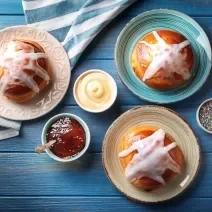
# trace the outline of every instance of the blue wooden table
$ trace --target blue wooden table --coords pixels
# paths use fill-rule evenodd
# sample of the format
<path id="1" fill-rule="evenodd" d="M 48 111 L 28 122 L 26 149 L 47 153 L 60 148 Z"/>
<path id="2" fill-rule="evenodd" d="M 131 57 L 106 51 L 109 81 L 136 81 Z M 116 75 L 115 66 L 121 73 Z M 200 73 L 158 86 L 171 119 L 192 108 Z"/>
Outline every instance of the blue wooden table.
<path id="1" fill-rule="evenodd" d="M 111 23 L 107 28 L 103 30 L 91 44 L 81 58 L 73 72 L 70 88 L 62 103 L 53 111 L 49 114 L 39 119 L 23 123 L 21 134 L 19 137 L 0 142 L 0 211 L 9 211 L 15 209 L 19 211 L 65 211 L 77 212 L 90 211 L 94 212 L 101 211 L 118 211 L 122 212 L 129 211 L 191 211 L 211 211 L 212 205 L 212 136 L 204 132 L 198 127 L 195 119 L 195 115 L 198 105 L 204 100 L 212 96 L 212 74 L 209 78 L 206 83 L 200 91 L 190 98 L 182 102 L 167 106 L 181 114 L 191 125 L 199 138 L 202 151 L 202 162 L 200 171 L 195 181 L 190 188 L 180 197 L 164 204 L 156 205 L 147 205 L 134 203 L 121 195 L 109 181 L 106 176 L 103 169 L 101 159 L 101 147 L 105 132 L 111 123 L 121 114 L 125 111 L 137 105 L 142 105 L 149 104 L 133 96 L 123 85 L 116 74 L 114 62 L 114 46 L 118 35 L 127 22 L 137 15 L 147 10 L 158 8 L 168 8 L 178 10 L 192 16 L 203 28 L 212 42 L 212 0 L 139 0 Z M 33 152 L 36 145 L 40 144 L 40 135 L 45 122 L 52 116 L 62 112 L 66 112 L 73 113 L 80 116 L 86 121 L 90 128 L 92 137 L 91 144 L 88 154 L 81 160 L 70 164 L 63 164 L 55 162 L 44 153 L 39 155 Z M 88 113 L 79 108 L 73 98 L 72 91 L 73 83 L 80 74 L 89 69 L 95 68 L 101 69 L 106 71 L 114 77 L 118 86 L 118 98 L 115 105 L 110 110 L 100 114 L 94 114 Z M 21 0 L 0 0 L 0 28 L 2 29 L 9 26 L 25 24 Z"/>

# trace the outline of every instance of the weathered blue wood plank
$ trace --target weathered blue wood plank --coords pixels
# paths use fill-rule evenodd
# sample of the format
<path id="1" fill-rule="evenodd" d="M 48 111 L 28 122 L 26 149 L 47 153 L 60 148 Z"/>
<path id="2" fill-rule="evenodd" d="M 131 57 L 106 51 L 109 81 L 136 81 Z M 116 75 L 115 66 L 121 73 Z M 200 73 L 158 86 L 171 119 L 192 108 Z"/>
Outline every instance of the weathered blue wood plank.
<path id="1" fill-rule="evenodd" d="M 52 197 L 42 198 L 23 197 L 25 198 L 13 197 L 7 198 L 0 198 L 0 210 L 3 211 L 14 210 L 23 211 L 27 211 L 58 212 L 70 211 L 77 212 L 95 212 L 99 211 L 103 212 L 114 211 L 128 212 L 126 211 L 141 212 L 152 212 L 156 211 L 160 212 L 169 211 L 177 212 L 181 211 L 206 212 L 211 211 L 211 198 L 178 198 L 175 200 L 162 204 L 150 205 L 135 203 L 123 197 L 62 197 L 56 198 Z"/>
<path id="2" fill-rule="evenodd" d="M 0 15 L 0 29 L 2 29 L 13 26 L 18 25 L 24 25 L 26 24 L 24 15 L 19 16 L 9 15 Z"/>
<path id="3" fill-rule="evenodd" d="M 101 152 L 103 138 L 108 128 L 115 119 L 124 112 L 135 106 L 120 106 L 118 101 L 111 109 L 103 113 L 98 114 L 94 114 L 86 112 L 79 108 L 80 107 L 72 106 L 64 107 L 60 106 L 52 112 L 42 118 L 28 122 L 24 122 L 22 127 L 20 136 L 11 139 L 5 140 L 0 142 L 0 150 L 3 152 L 15 152 L 19 151 L 26 152 L 33 152 L 35 147 L 40 143 L 40 136 L 44 125 L 49 118 L 56 114 L 64 112 L 74 113 L 74 114 L 78 115 L 86 121 L 90 129 L 92 137 L 91 141 L 90 152 Z M 184 105 L 178 104 L 174 105 L 171 105 L 170 108 L 175 110 L 185 118 L 191 125 L 199 138 L 202 149 L 202 152 L 212 152 L 212 148 L 211 135 L 207 133 L 200 129 L 196 122 L 195 117 L 196 110 L 198 105 L 194 104 L 186 104 Z"/>
<path id="4" fill-rule="evenodd" d="M 23 0 L 1 0 L 0 3 L 0 14 L 23 14 L 22 1 Z"/>
<path id="5" fill-rule="evenodd" d="M 24 123 L 20 137 L 0 142 L 0 150 L 12 153 L 0 153 L 0 179 L 1 185 L 0 196 L 0 211 L 8 211 L 14 209 L 21 211 L 80 211 L 114 211 L 118 210 L 125 211 L 143 211 L 147 212 L 158 211 L 183 211 L 187 210 L 196 211 L 211 211 L 212 183 L 212 153 L 212 148 L 211 137 L 207 134 L 200 130 L 195 121 L 195 113 L 199 103 L 212 95 L 212 89 L 208 82 L 212 80 L 211 76 L 204 88 L 191 98 L 178 104 L 172 105 L 170 107 L 180 113 L 192 126 L 200 139 L 203 155 L 203 167 L 197 179 L 189 190 L 182 197 L 163 205 L 157 205 L 149 206 L 136 204 L 128 200 L 124 197 L 111 185 L 106 177 L 102 167 L 100 154 L 89 154 L 82 160 L 74 164 L 60 164 L 48 158 L 46 154 L 38 155 L 31 153 L 13 153 L 19 151 L 33 151 L 35 146 L 40 143 L 40 134 L 43 126 L 47 119 L 53 115 L 62 112 L 71 112 L 81 116 L 88 124 L 91 129 L 92 138 L 90 152 L 100 152 L 103 138 L 108 127 L 115 118 L 133 106 L 122 106 L 132 104 L 148 104 L 133 96 L 121 83 L 116 74 L 113 60 L 114 46 L 117 36 L 126 23 L 133 17 L 144 11 L 156 8 L 168 8 L 178 10 L 194 16 L 206 16 L 201 18 L 195 18 L 203 27 L 212 42 L 212 30 L 211 26 L 212 18 L 207 16 L 212 16 L 212 7 L 211 0 L 204 0 L 186 1 L 176 0 L 171 1 L 163 0 L 147 0 L 139 1 L 115 20 L 99 35 L 95 41 L 87 50 L 74 71 L 71 86 L 78 75 L 88 69 L 95 68 L 100 68 L 108 72 L 116 79 L 119 90 L 119 97 L 114 108 L 104 113 L 100 114 L 91 114 L 86 112 L 75 106 L 64 106 L 60 105 L 56 110 L 43 118 L 29 122 Z M 5 16 L 0 16 L 0 29 L 10 26 L 25 24 L 21 2 L 21 0 L 0 0 L 0 14 L 5 14 Z M 72 90 L 69 90 L 63 103 L 66 105 L 75 105 L 72 95 Z M 39 197 L 42 195 L 48 195 L 48 197 Z M 104 119 L 104 125 L 101 123 Z M 80 195 L 77 197 L 72 195 Z M 17 16 L 8 15 L 13 14 Z"/>
<path id="6" fill-rule="evenodd" d="M 172 0 L 171 2 L 167 0 L 159 0 L 161 1 L 155 0 L 143 0 L 141 1 L 139 0 L 129 9 L 128 14 L 133 16 L 138 14 L 144 11 L 153 9 L 158 8 L 165 8 L 179 10 L 183 12 L 187 13 L 191 15 L 211 15 L 212 8 L 211 1 L 209 0 L 196 0 L 192 1 L 188 0 L 183 1 L 179 0 Z M 22 3 L 21 5 L 21 0 L 1 0 L 0 3 L 0 14 L 23 14 Z"/>
<path id="7" fill-rule="evenodd" d="M 64 196 L 72 196 L 76 195 L 85 196 L 91 195 L 98 196 L 113 196 L 115 195 L 122 196 L 120 192 L 113 186 L 107 178 L 103 169 L 102 163 L 101 154 L 87 154 L 81 159 L 74 162 L 65 164 L 57 162 L 50 158 L 44 153 L 40 155 L 33 153 L 0 153 L 0 177 L 1 183 L 0 196 L 17 196 L 21 195 L 26 196 L 41 196 L 45 195 Z M 193 197 L 212 197 L 212 153 L 206 153 L 202 155 L 204 161 L 202 167 L 198 176 L 186 193 L 184 197 L 188 198 Z"/>

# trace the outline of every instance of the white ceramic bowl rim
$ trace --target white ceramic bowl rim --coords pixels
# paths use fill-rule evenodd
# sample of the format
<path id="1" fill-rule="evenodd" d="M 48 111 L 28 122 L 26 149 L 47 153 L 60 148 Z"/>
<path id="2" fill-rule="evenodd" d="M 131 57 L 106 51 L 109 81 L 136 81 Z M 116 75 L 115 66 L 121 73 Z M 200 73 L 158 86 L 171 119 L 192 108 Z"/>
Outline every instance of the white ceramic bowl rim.
<path id="1" fill-rule="evenodd" d="M 58 161 L 63 162 L 68 162 L 73 161 L 81 157 L 87 150 L 90 144 L 90 131 L 86 123 L 79 117 L 73 114 L 69 113 L 62 113 L 55 116 L 54 116 L 48 120 L 44 126 L 41 137 L 42 144 L 46 144 L 47 143 L 46 139 L 46 135 L 47 131 L 49 128 L 51 124 L 52 124 L 60 118 L 63 117 L 68 117 L 72 118 L 76 120 L 80 123 L 83 128 L 85 132 L 86 136 L 85 146 L 83 150 L 76 155 L 72 157 L 65 159 L 61 158 L 57 156 L 53 153 L 52 152 L 49 148 L 45 150 L 48 155 L 52 158 Z"/>
<path id="2" fill-rule="evenodd" d="M 205 131 L 211 134 L 212 134 L 212 131 L 207 130 L 205 127 L 204 128 L 199 119 L 199 112 L 202 106 L 206 103 L 210 101 L 212 101 L 212 98 L 208 98 L 210 99 L 207 99 L 201 103 L 197 110 L 196 114 L 196 118 L 197 122 L 200 127 L 201 128 Z"/>
<path id="3" fill-rule="evenodd" d="M 111 75 L 104 71 L 99 69 L 92 69 L 87 71 L 86 71 L 79 76 L 75 82 L 73 90 L 73 93 L 75 100 L 80 107 L 86 111 L 90 112 L 95 113 L 103 112 L 110 108 L 114 103 L 117 97 L 117 87 L 116 83 L 114 79 Z M 80 79 L 84 76 L 90 73 L 92 73 L 93 72 L 97 72 L 105 74 L 110 80 L 111 82 L 112 87 L 113 85 L 112 96 L 113 94 L 111 104 L 107 105 L 107 106 L 100 109 L 95 110 L 94 108 L 93 110 L 83 106 L 78 100 L 77 96 L 76 95 L 76 91 L 77 85 Z"/>

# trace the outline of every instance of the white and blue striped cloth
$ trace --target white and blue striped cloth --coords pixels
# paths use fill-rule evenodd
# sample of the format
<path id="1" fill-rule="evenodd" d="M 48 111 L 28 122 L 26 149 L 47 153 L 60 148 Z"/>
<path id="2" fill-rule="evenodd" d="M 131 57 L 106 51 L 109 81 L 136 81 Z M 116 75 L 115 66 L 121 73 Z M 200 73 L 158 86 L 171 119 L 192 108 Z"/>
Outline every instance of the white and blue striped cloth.
<path id="1" fill-rule="evenodd" d="M 66 50 L 70 59 L 71 69 L 73 68 L 83 51 L 98 33 L 114 18 L 121 12 L 130 5 L 137 0 L 22 0 L 23 6 L 27 23 L 30 26 L 34 26 L 49 32 L 53 35 L 59 40 Z M 0 131 L 0 140 L 19 135 L 20 123 L 16 122 L 10 121 L 0 118 L 0 127 L 9 128 Z"/>
<path id="2" fill-rule="evenodd" d="M 110 21 L 131 4 L 137 0 L 32 0 L 23 0 L 23 5 L 25 13 L 27 24 L 30 26 L 34 26 L 44 30 L 48 31 L 58 39 L 62 44 L 66 50 L 70 59 L 70 63 L 72 68 L 73 68 L 79 58 L 81 54 L 87 46 L 93 39 Z"/>

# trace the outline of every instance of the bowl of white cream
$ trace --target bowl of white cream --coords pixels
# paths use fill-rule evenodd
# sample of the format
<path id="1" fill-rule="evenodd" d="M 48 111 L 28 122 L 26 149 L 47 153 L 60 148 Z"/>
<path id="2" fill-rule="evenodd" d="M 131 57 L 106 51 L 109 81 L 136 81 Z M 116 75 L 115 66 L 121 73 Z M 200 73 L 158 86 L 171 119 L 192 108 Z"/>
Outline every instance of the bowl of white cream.
<path id="1" fill-rule="evenodd" d="M 117 86 L 115 81 L 112 76 L 107 73 L 103 71 L 98 69 L 93 69 L 95 70 L 89 70 L 80 75 L 75 82 L 73 91 L 74 97 L 78 105 L 83 109 L 89 112 L 96 113 L 102 112 L 108 109 L 112 106 L 116 99 L 117 95 Z"/>

